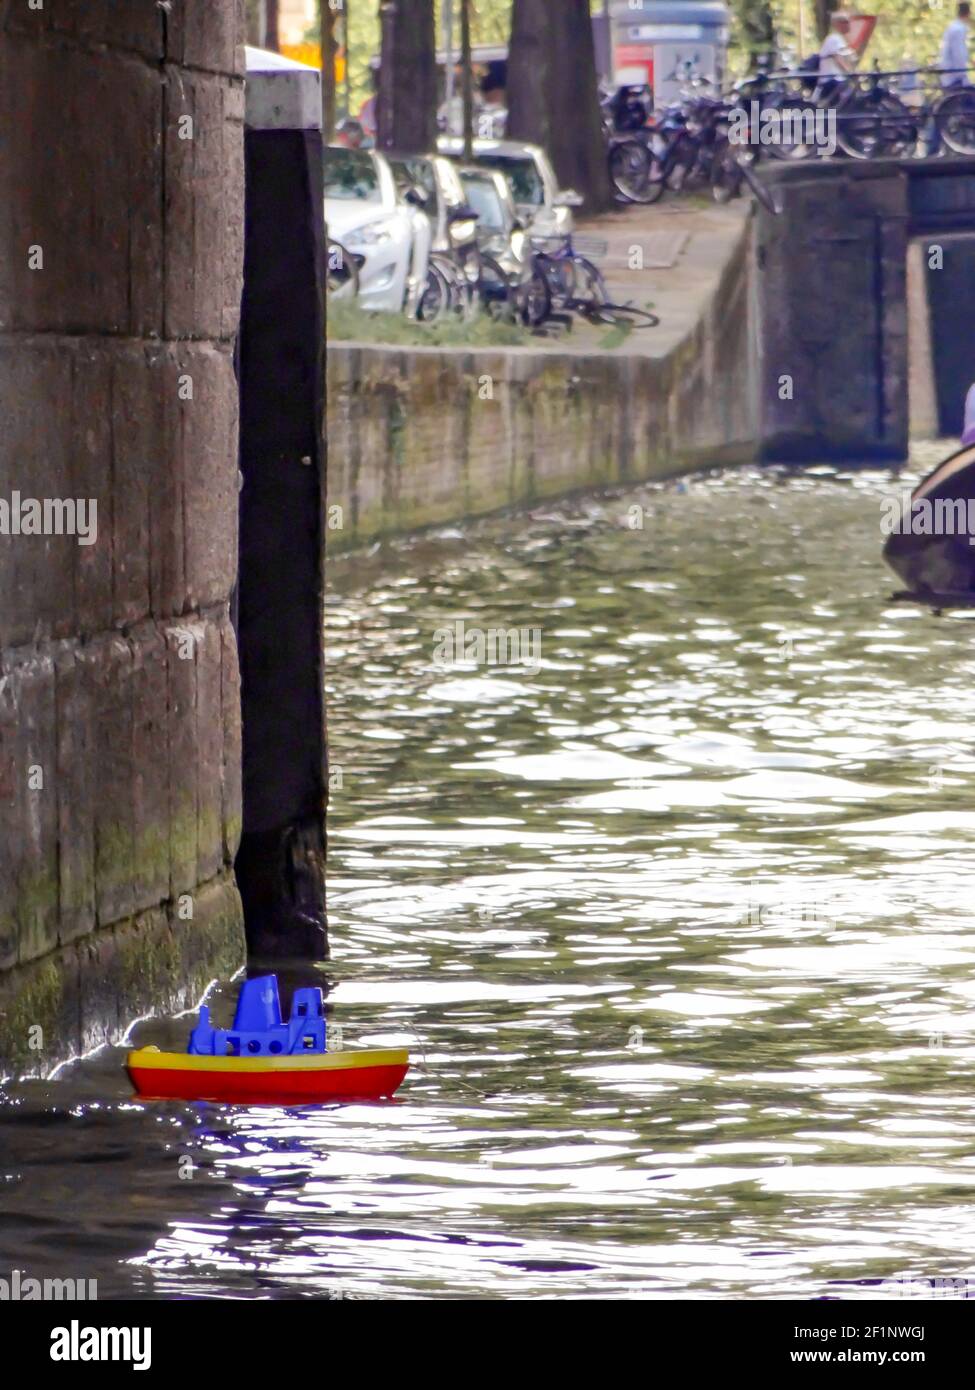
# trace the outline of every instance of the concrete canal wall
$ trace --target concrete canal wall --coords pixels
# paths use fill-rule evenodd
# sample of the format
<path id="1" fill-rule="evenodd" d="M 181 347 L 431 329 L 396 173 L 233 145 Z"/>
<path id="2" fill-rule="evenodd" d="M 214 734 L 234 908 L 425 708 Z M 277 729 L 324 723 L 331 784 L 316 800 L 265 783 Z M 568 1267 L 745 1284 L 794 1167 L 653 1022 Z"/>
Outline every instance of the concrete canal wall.
<path id="1" fill-rule="evenodd" d="M 698 260 L 699 281 L 668 269 L 654 281 L 662 323 L 613 351 L 550 347 L 470 352 L 332 343 L 328 353 L 329 545 L 334 553 L 385 536 L 572 492 L 673 475 L 703 466 L 759 459 L 771 462 L 897 462 L 906 458 L 911 434 L 957 436 L 965 390 L 975 376 L 975 349 L 970 328 L 975 292 L 975 159 L 831 160 L 795 164 L 770 161 L 762 168 L 780 208 L 776 216 L 759 206 L 706 243 L 711 264 Z M 640 214 L 630 210 L 619 222 L 639 244 Z M 672 204 L 648 210 L 665 229 Z M 715 213 L 699 210 L 688 215 L 701 228 Z"/>
<path id="2" fill-rule="evenodd" d="M 975 159 L 838 160 L 769 164 L 764 176 L 771 181 L 781 212 L 775 218 L 763 213 L 756 221 L 754 271 L 759 351 L 758 373 L 762 456 L 773 461 L 901 461 L 907 456 L 910 434 L 958 436 L 965 393 L 975 376 L 975 342 L 971 329 L 975 300 Z"/>
<path id="3" fill-rule="evenodd" d="M 0 3 L 0 477 L 0 502 L 8 507 L 0 542 L 0 1063 L 43 1072 L 61 1057 L 110 1037 L 141 1011 L 185 1005 L 212 977 L 242 964 L 244 939 L 232 868 L 241 818 L 238 660 L 228 609 L 237 565 L 237 394 L 232 355 L 242 291 L 243 85 L 237 0 L 176 4 L 60 0 L 37 10 L 20 3 Z M 95 534 L 16 534 L 17 493 L 24 499 L 85 501 Z"/>
<path id="4" fill-rule="evenodd" d="M 670 476 L 708 464 L 741 461 L 755 456 L 757 435 L 754 334 L 749 287 L 750 239 L 748 221 L 740 216 L 724 242 L 724 263 L 710 269 L 714 282 L 692 327 L 676 336 L 647 329 L 640 336 L 641 350 L 507 348 L 472 351 L 330 343 L 327 370 L 329 549 L 337 551 L 421 527 L 587 489 Z"/>

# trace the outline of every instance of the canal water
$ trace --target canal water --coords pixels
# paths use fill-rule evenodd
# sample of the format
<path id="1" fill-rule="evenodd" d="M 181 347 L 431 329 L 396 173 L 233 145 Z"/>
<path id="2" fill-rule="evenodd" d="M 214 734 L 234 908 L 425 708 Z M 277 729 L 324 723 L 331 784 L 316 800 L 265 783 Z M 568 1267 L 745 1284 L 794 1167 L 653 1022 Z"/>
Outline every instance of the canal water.
<path id="1" fill-rule="evenodd" d="M 975 629 L 968 614 L 940 616 L 889 600 L 896 582 L 880 563 L 882 503 L 904 480 L 817 470 L 718 474 L 452 529 L 333 563 L 328 618 L 332 766 L 330 1019 L 346 1046 L 410 1044 L 416 1063 L 395 1104 L 300 1111 L 136 1104 L 121 1071 L 121 1049 L 106 1050 L 48 1082 L 13 1087 L 0 1113 L 0 1271 L 98 1277 L 100 1294 L 294 1297 L 864 1297 L 975 1292 L 975 752 Z M 444 631 L 527 630 L 521 665 L 446 664 Z M 915 458 L 915 473 L 945 451 Z"/>

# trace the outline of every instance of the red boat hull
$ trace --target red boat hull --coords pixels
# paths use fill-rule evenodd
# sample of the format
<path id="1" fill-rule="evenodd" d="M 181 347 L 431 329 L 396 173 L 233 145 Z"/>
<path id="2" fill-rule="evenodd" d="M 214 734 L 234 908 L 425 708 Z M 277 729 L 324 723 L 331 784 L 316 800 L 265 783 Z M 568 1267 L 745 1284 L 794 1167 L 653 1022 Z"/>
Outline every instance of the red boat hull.
<path id="1" fill-rule="evenodd" d="M 273 1072 L 185 1070 L 129 1065 L 128 1071 L 134 1087 L 142 1098 L 269 1105 L 322 1103 L 330 1101 L 377 1100 L 391 1097 L 402 1082 L 408 1069 L 408 1063 L 348 1068 L 277 1070 Z"/>

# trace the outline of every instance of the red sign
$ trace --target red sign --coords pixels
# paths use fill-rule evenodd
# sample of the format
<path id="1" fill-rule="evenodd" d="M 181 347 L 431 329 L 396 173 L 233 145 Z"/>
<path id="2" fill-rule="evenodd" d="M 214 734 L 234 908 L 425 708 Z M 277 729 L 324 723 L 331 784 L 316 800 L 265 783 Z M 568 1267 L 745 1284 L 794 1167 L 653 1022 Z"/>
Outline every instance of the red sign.
<path id="1" fill-rule="evenodd" d="M 869 42 L 877 22 L 877 15 L 851 15 L 847 40 L 850 46 L 858 55 L 862 55 Z"/>
<path id="2" fill-rule="evenodd" d="M 645 71 L 647 85 L 653 86 L 653 47 L 645 44 L 631 45 L 624 44 L 616 46 L 615 53 L 615 70 L 638 68 Z"/>

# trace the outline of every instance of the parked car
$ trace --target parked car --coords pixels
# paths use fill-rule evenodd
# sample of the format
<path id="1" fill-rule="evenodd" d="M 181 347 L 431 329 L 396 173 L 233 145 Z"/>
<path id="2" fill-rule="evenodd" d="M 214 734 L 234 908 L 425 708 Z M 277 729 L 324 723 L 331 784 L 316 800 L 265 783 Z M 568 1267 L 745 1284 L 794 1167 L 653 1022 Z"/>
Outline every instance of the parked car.
<path id="1" fill-rule="evenodd" d="M 427 276 L 426 253 L 415 224 L 415 211 L 399 199 L 392 171 L 384 157 L 376 152 L 329 145 L 324 153 L 325 217 L 328 235 L 354 257 L 358 272 L 358 301 L 368 310 L 397 313 L 414 309 Z"/>
<path id="2" fill-rule="evenodd" d="M 460 172 L 467 201 L 477 215 L 477 237 L 481 255 L 481 295 L 488 307 L 509 308 L 528 325 L 536 327 L 544 322 L 551 310 L 551 294 L 545 277 L 536 268 L 530 240 L 515 205 L 508 182 L 501 172 L 481 166 L 463 167 Z"/>
<path id="3" fill-rule="evenodd" d="M 430 224 L 432 273 L 428 275 L 428 291 L 426 301 L 419 314 L 421 318 L 435 317 L 429 306 L 440 303 L 435 282 L 439 279 L 447 288 L 447 298 L 455 308 L 468 307 L 480 273 L 476 217 L 468 203 L 457 168 L 449 159 L 440 154 L 410 155 L 388 152 L 387 157 L 401 199 L 409 206 L 425 215 Z"/>
<path id="4" fill-rule="evenodd" d="M 545 151 L 537 146 L 504 140 L 474 140 L 473 145 L 473 158 L 476 163 L 503 173 L 509 183 L 516 206 L 528 232 L 535 237 L 560 236 L 572 231 L 574 226 L 573 209 L 581 205 L 583 199 L 573 190 L 560 190 L 554 170 Z M 463 141 L 454 137 L 440 137 L 437 149 L 455 159 L 463 156 Z"/>

